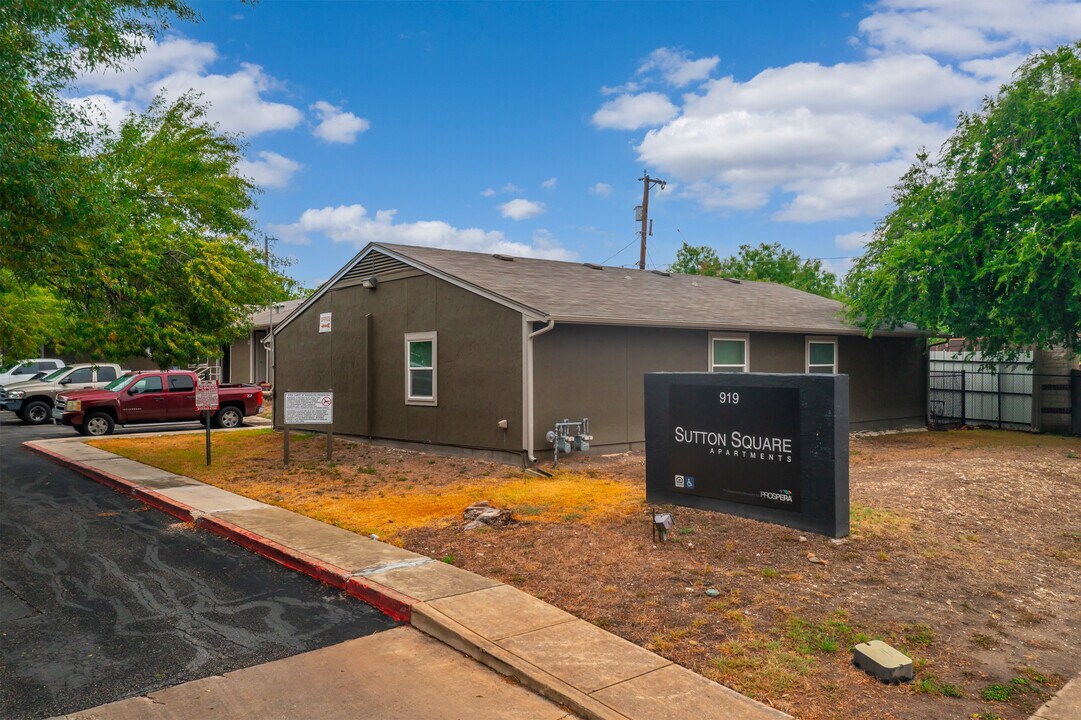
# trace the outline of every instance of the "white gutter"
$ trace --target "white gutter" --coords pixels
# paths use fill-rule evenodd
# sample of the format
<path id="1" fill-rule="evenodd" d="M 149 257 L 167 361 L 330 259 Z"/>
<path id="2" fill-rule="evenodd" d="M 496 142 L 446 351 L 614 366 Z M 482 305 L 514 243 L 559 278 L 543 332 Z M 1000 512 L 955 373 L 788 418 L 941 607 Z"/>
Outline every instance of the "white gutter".
<path id="1" fill-rule="evenodd" d="M 526 451 L 529 462 L 534 463 L 538 460 L 534 455 L 534 394 L 533 389 L 534 383 L 533 342 L 534 338 L 550 331 L 555 328 L 555 319 L 549 319 L 546 326 L 527 335 L 526 339 L 525 376 L 525 396 L 524 400 L 526 420 Z"/>

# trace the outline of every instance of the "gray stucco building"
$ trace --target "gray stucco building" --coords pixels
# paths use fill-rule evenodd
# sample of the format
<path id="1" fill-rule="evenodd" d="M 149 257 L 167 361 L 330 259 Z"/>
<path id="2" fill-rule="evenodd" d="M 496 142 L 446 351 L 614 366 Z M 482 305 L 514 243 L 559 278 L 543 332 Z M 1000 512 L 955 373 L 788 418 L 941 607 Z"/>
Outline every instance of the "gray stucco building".
<path id="1" fill-rule="evenodd" d="M 438 445 L 528 458 L 551 449 L 544 436 L 557 420 L 590 417 L 593 446 L 611 451 L 644 442 L 643 375 L 653 371 L 784 372 L 834 372 L 850 375 L 851 425 L 853 430 L 916 426 L 925 424 L 927 361 L 924 341 L 913 327 L 871 337 L 837 319 L 842 306 L 836 301 L 775 284 L 375 243 L 365 248 L 274 329 L 276 390 L 281 391 L 335 390 L 335 432 L 406 444 Z M 275 425 L 281 426 L 280 405 L 275 403 Z"/>

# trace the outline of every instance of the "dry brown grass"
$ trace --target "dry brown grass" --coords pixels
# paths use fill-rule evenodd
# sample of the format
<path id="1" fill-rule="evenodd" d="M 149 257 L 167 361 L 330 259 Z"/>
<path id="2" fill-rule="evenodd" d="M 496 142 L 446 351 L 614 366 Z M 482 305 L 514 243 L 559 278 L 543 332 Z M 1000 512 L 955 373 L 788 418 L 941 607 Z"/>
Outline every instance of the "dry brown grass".
<path id="1" fill-rule="evenodd" d="M 324 437 L 294 436 L 290 451 L 297 460 L 290 468 L 280 467 L 281 435 L 264 429 L 214 434 L 214 466 L 206 468 L 203 434 L 161 436 L 152 442 L 121 438 L 92 441 L 95 446 L 182 475 L 198 479 L 244 496 L 270 503 L 355 532 L 393 539 L 406 530 L 422 527 L 441 527 L 460 522 L 464 507 L 481 500 L 512 510 L 518 519 L 541 523 L 574 522 L 589 524 L 607 517 L 638 512 L 645 498 L 641 486 L 561 471 L 550 479 L 531 476 L 501 465 L 481 463 L 488 472 L 463 480 L 462 475 L 477 475 L 476 463 L 450 459 L 433 460 L 429 455 L 336 441 L 335 463 L 319 462 L 318 456 L 325 446 Z"/>

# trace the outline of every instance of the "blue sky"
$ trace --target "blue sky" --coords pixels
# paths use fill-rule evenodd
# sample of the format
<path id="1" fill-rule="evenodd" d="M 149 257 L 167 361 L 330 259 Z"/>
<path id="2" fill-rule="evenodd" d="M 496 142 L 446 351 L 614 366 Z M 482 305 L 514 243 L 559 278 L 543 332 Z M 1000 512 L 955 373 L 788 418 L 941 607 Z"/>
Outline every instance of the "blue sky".
<path id="1" fill-rule="evenodd" d="M 157 92 L 201 91 L 221 129 L 243 135 L 249 146 L 242 171 L 261 185 L 257 224 L 277 240 L 276 252 L 294 258 L 293 275 L 309 286 L 318 285 L 371 240 L 630 265 L 639 257 L 633 207 L 641 202 L 642 169 L 670 183 L 650 201 L 655 234 L 649 240 L 649 266 L 666 267 L 683 241 L 731 254 L 741 243 L 778 242 L 841 272 L 889 206 L 890 189 L 922 145 L 935 150 L 952 128 L 957 111 L 976 109 L 982 96 L 995 90 L 1029 52 L 1081 38 L 1081 3 L 1050 0 L 887 0 L 875 3 L 814 2 L 450 3 L 264 2 L 254 6 L 230 2 L 194 3 L 204 21 L 177 26 L 124 71 L 84 76 L 71 95 L 114 126 L 127 111 L 142 109 Z"/>

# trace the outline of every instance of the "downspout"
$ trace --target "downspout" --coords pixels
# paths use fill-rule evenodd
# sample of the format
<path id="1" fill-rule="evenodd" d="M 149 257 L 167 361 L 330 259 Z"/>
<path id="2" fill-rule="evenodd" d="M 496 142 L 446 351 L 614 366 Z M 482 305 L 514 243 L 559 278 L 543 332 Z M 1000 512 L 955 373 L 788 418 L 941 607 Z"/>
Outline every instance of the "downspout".
<path id="1" fill-rule="evenodd" d="M 538 460 L 534 455 L 534 394 L 533 390 L 534 382 L 533 342 L 534 338 L 550 331 L 555 327 L 555 319 L 549 319 L 546 326 L 527 335 L 526 370 L 527 378 L 526 382 L 527 428 L 527 444 L 526 453 L 529 462 L 534 463 Z"/>

